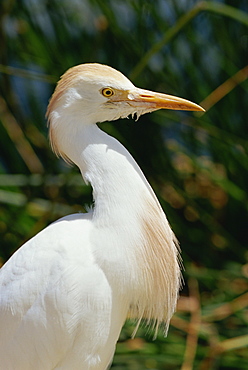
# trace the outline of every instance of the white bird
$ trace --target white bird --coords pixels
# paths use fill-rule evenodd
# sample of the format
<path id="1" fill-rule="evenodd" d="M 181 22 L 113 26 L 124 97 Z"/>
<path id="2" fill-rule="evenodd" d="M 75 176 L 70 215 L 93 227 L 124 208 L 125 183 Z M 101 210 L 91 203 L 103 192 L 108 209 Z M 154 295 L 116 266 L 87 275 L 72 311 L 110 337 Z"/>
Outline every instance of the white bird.
<path id="1" fill-rule="evenodd" d="M 61 78 L 50 101 L 47 112 L 51 145 L 56 154 L 78 166 L 86 183 L 90 183 L 93 189 L 94 208 L 86 214 L 73 214 L 62 218 L 47 227 L 26 243 L 7 261 L 0 271 L 0 370 L 106 370 L 111 363 L 121 329 L 127 317 L 135 318 L 138 326 L 143 317 L 156 331 L 159 324 L 164 323 L 165 335 L 177 302 L 180 279 L 179 254 L 176 240 L 165 215 L 154 193 L 139 167 L 127 150 L 116 140 L 99 129 L 96 123 L 142 114 L 160 109 L 203 110 L 200 106 L 180 98 L 136 88 L 124 75 L 110 67 L 98 64 L 82 64 L 68 70 Z"/>

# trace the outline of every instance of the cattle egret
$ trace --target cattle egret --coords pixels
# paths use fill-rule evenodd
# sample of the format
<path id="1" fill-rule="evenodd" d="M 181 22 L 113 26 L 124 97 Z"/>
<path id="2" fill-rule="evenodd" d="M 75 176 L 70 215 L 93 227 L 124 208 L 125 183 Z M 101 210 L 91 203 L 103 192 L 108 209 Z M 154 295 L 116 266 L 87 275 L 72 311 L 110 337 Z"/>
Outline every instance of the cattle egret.
<path id="1" fill-rule="evenodd" d="M 176 305 L 180 283 L 179 253 L 176 240 L 165 215 L 154 193 L 139 167 L 127 150 L 115 139 L 99 129 L 96 123 L 142 114 L 160 109 L 172 109 L 202 111 L 202 107 L 181 98 L 136 88 L 124 75 L 110 67 L 98 64 L 83 64 L 69 69 L 61 78 L 50 101 L 47 112 L 51 145 L 57 155 L 78 166 L 86 183 L 90 183 L 93 189 L 94 208 L 85 214 L 74 214 L 61 218 L 43 230 L 21 247 L 0 270 L 0 370 L 105 370 L 110 365 L 121 329 L 127 317 L 137 319 L 137 327 L 143 318 L 156 331 L 159 325 L 163 322 L 165 335 Z"/>

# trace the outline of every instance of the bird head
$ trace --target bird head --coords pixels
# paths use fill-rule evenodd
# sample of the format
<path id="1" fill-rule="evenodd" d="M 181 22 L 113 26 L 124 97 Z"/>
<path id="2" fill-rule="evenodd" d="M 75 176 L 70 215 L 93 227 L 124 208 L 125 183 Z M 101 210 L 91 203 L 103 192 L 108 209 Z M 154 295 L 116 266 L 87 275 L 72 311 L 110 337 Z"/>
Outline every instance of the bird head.
<path id="1" fill-rule="evenodd" d="M 67 124 L 71 121 L 76 122 L 83 122 L 85 125 L 99 122 L 110 121 L 136 114 L 138 119 L 140 115 L 160 109 L 189 110 L 194 111 L 205 111 L 200 106 L 187 100 L 173 96 L 141 89 L 134 86 L 131 81 L 120 72 L 108 66 L 95 63 L 77 65 L 71 68 L 63 75 L 58 83 L 47 109 L 47 116 L 50 128 L 50 137 L 53 149 L 57 152 L 54 132 L 58 130 L 64 120 Z"/>

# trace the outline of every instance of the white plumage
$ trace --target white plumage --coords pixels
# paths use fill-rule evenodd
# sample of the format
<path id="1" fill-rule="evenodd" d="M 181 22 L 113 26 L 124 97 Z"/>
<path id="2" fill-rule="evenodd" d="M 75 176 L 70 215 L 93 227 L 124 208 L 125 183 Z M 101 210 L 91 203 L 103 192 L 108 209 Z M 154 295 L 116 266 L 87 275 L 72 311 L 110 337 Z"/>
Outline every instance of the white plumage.
<path id="1" fill-rule="evenodd" d="M 176 305 L 180 283 L 180 272 L 176 242 L 165 215 L 154 193 L 137 164 L 124 147 L 116 140 L 100 130 L 95 123 L 148 112 L 162 108 L 193 110 L 203 110 L 199 106 L 186 100 L 137 88 L 121 73 L 107 66 L 96 64 L 84 64 L 72 68 L 63 75 L 52 97 L 48 108 L 49 132 L 51 144 L 56 154 L 78 166 L 85 181 L 93 187 L 94 207 L 89 213 L 69 215 L 53 223 L 30 240 L 15 253 L 0 271 L 0 370 L 105 370 L 111 362 L 119 334 L 128 315 L 140 321 L 143 317 L 156 329 L 163 321 L 165 334 Z"/>

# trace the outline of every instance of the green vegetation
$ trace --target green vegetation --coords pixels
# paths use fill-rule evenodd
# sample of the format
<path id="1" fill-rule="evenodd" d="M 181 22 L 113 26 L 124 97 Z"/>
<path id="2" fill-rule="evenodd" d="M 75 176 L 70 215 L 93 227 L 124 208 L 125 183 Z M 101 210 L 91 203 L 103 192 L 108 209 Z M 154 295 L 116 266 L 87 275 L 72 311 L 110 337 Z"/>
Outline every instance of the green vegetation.
<path id="1" fill-rule="evenodd" d="M 167 338 L 160 333 L 156 341 L 142 327 L 134 340 L 129 339 L 135 326 L 128 322 L 122 332 L 112 368 L 117 370 L 172 369 L 192 370 L 229 369 L 248 369 L 248 258 L 247 244 L 248 201 L 247 197 L 248 181 L 247 79 L 248 71 L 248 5 L 246 0 L 199 1 L 165 0 L 48 0 L 2 0 L 0 4 L 0 132 L 1 139 L 0 158 L 0 230 L 1 236 L 0 259 L 3 264 L 19 246 L 55 219 L 66 214 L 85 210 L 85 204 L 91 203 L 91 189 L 83 184 L 77 169 L 66 165 L 51 152 L 47 139 L 47 130 L 44 116 L 48 100 L 60 75 L 71 66 L 87 62 L 97 62 L 111 65 L 130 77 L 137 86 L 180 96 L 200 104 L 208 111 L 204 114 L 162 111 L 143 116 L 136 122 L 125 120 L 100 124 L 103 129 L 120 140 L 134 156 L 152 185 L 180 242 L 185 269 L 184 274 L 185 284 Z"/>

